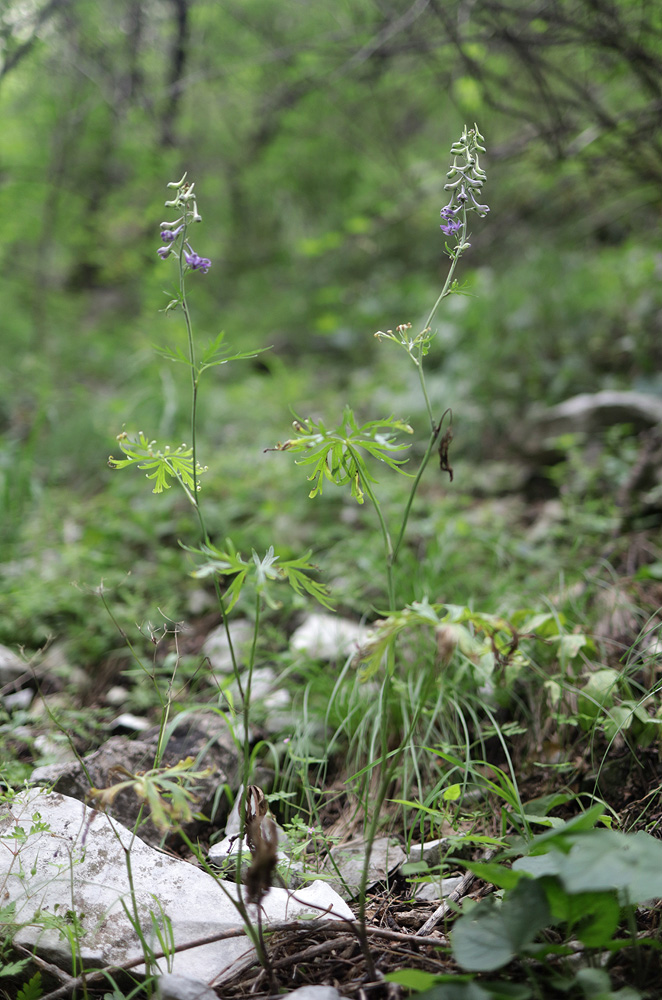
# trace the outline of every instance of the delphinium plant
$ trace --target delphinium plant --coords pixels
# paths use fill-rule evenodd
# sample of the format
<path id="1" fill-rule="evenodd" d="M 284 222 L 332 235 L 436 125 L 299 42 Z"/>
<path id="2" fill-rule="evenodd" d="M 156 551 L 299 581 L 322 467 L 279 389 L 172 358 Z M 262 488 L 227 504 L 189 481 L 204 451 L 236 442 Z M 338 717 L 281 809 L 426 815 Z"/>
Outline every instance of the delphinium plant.
<path id="1" fill-rule="evenodd" d="M 196 577 L 213 579 L 218 604 L 225 627 L 239 700 L 227 700 L 218 708 L 227 720 L 243 761 L 242 775 L 245 791 L 241 806 L 241 822 L 254 859 L 245 896 L 240 888 L 241 840 L 237 865 L 238 909 L 266 970 L 270 969 L 263 945 L 259 915 L 257 929 L 252 924 L 245 902 L 258 902 L 268 887 L 268 879 L 259 868 L 275 865 L 275 839 L 266 845 L 269 856 L 265 861 L 251 815 L 251 788 L 249 784 L 252 761 L 249 739 L 252 680 L 263 608 L 277 605 L 274 587 L 284 581 L 298 594 L 308 593 L 327 608 L 331 607 L 327 589 L 311 575 L 316 570 L 309 561 L 309 554 L 293 559 L 281 559 L 272 545 L 262 557 L 255 552 L 246 559 L 228 539 L 222 548 L 214 544 L 207 529 L 199 479 L 207 469 L 198 460 L 198 410 L 200 383 L 204 373 L 218 366 L 257 356 L 259 350 L 231 352 L 222 333 L 200 350 L 196 342 L 187 294 L 187 279 L 193 274 L 206 275 L 212 266 L 211 259 L 198 254 L 192 244 L 192 228 L 202 221 L 193 184 L 184 177 L 168 184 L 174 196 L 165 203 L 176 217 L 160 224 L 161 246 L 157 251 L 159 257 L 174 264 L 178 278 L 178 292 L 169 302 L 165 313 L 180 312 L 184 319 L 185 347 L 161 348 L 159 353 L 170 361 L 183 364 L 190 372 L 190 444 L 159 444 L 141 431 L 133 435 L 123 431 L 116 437 L 124 458 L 109 458 L 109 465 L 117 470 L 136 466 L 153 482 L 153 493 L 162 493 L 176 483 L 182 490 L 194 512 L 200 541 L 190 551 L 201 558 Z M 152 813 L 170 818 L 177 825 L 177 816 L 173 811 L 173 781 L 179 784 L 195 778 L 192 758 L 172 768 L 161 768 L 174 679 L 174 674 L 165 697 L 159 693 L 162 711 L 154 768 L 148 774 L 149 795 L 145 796 Z M 246 672 L 241 672 L 229 626 L 229 616 L 240 599 L 250 591 L 254 606 L 254 632 Z M 126 780 L 107 790 L 93 789 L 96 803 L 111 802 L 121 786 L 133 786 L 143 778 L 126 773 Z M 131 647 L 132 656 L 140 663 L 138 653 Z M 184 789 L 177 797 L 180 802 L 187 795 Z M 145 675 L 155 677 L 145 668 Z"/>
<path id="2" fill-rule="evenodd" d="M 380 812 L 402 752 L 416 730 L 426 702 L 421 697 L 401 719 L 405 732 L 394 733 L 388 723 L 397 668 L 399 638 L 404 631 L 419 627 L 438 629 L 451 619 L 447 611 L 426 601 L 397 604 L 404 593 L 411 593 L 407 580 L 399 579 L 398 564 L 414 500 L 424 473 L 436 451 L 441 470 L 454 477 L 448 451 L 453 437 L 451 408 L 436 410 L 429 396 L 423 364 L 435 337 L 432 323 L 443 300 L 461 289 L 454 275 L 459 261 L 470 247 L 468 225 L 473 216 L 484 217 L 490 210 L 481 197 L 486 175 L 479 158 L 485 151 L 484 140 L 477 127 L 465 127 L 459 140 L 450 147 L 452 160 L 445 185 L 449 202 L 441 209 L 441 230 L 445 237 L 445 252 L 451 263 L 443 286 L 420 331 L 414 334 L 410 321 L 374 335 L 380 340 L 389 341 L 406 352 L 417 371 L 429 423 L 427 446 L 415 472 L 408 471 L 408 443 L 398 438 L 398 434 L 414 435 L 413 428 L 404 420 L 391 417 L 359 424 L 351 408 L 346 405 L 341 421 L 331 429 L 320 419 L 297 417 L 293 424 L 295 435 L 275 448 L 295 454 L 299 465 L 310 466 L 311 499 L 321 494 L 326 482 L 349 488 L 352 496 L 360 505 L 367 500 L 374 510 L 382 539 L 385 577 L 386 615 L 376 623 L 372 635 L 358 657 L 363 663 L 363 680 L 381 674 L 377 712 L 380 747 L 371 746 L 368 763 L 361 776 L 377 768 L 378 784 L 365 781 L 366 839 L 371 845 L 380 821 Z M 393 527 L 380 499 L 374 469 L 376 463 L 413 478 L 403 510 L 396 515 Z M 465 622 L 486 633 L 491 645 L 507 645 L 513 637 L 505 622 L 486 616 L 475 616 L 467 609 L 459 609 L 453 620 L 456 643 Z M 366 862 L 361 893 L 361 916 L 365 904 Z M 480 655 L 490 648 L 476 642 L 473 652 Z"/>

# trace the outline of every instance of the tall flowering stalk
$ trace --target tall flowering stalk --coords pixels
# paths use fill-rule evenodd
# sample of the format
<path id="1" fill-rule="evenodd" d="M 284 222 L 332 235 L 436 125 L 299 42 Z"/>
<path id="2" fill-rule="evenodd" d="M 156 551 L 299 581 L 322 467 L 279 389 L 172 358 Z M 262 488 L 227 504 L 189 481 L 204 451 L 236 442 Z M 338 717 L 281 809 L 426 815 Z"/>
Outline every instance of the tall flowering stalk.
<path id="1" fill-rule="evenodd" d="M 428 315 L 422 331 L 415 336 L 411 335 L 412 323 L 401 323 L 395 330 L 379 331 L 374 335 L 379 339 L 392 341 L 405 350 L 417 369 L 430 424 L 428 444 L 413 481 L 394 543 L 374 485 L 376 481 L 366 463 L 366 457 L 405 474 L 401 453 L 402 446 L 395 437 L 394 431 L 414 433 L 409 425 L 392 417 L 358 426 L 350 409 L 346 407 L 341 424 L 329 430 L 321 420 L 297 419 L 293 424 L 296 435 L 275 448 L 303 454 L 297 464 L 314 465 L 309 480 L 316 482 L 310 497 L 320 494 L 325 479 L 339 486 L 350 486 L 353 497 L 361 504 L 366 496 L 374 507 L 384 543 L 389 618 L 379 623 L 371 645 L 377 644 L 377 653 L 367 648 L 359 655 L 364 662 L 372 661 L 364 677 L 383 669 L 383 680 L 378 699 L 378 714 L 382 721 L 380 726 L 381 756 L 369 766 L 381 768 L 378 788 L 366 800 L 368 852 L 362 875 L 359 908 L 359 925 L 364 926 L 369 853 L 379 825 L 381 809 L 400 758 L 413 737 L 424 705 L 416 705 L 408 719 L 401 743 L 395 751 L 389 745 L 388 714 L 396 668 L 397 629 L 391 628 L 385 638 L 379 634 L 398 618 L 396 610 L 396 565 L 405 534 L 412 505 L 422 477 L 434 451 L 438 449 L 441 470 L 453 475 L 447 454 L 453 431 L 449 427 L 442 436 L 442 428 L 449 409 L 436 416 L 427 392 L 423 364 L 434 336 L 431 323 L 442 300 L 448 295 L 459 290 L 454 275 L 459 259 L 469 247 L 467 226 L 471 211 L 483 217 L 490 209 L 478 199 L 487 176 L 479 163 L 479 154 L 485 153 L 484 140 L 476 126 L 470 130 L 465 125 L 460 139 L 451 146 L 452 160 L 444 189 L 449 192 L 449 201 L 441 210 L 441 230 L 449 238 L 444 247 L 451 264 L 442 290 Z M 424 606 L 420 604 L 422 620 L 428 621 Z"/>
<path id="2" fill-rule="evenodd" d="M 194 251 L 188 237 L 189 226 L 202 221 L 194 191 L 194 184 L 187 182 L 186 172 L 179 182 L 168 182 L 167 187 L 175 191 L 175 197 L 165 202 L 165 206 L 181 213 L 173 222 L 162 222 L 160 227 L 163 244 L 156 252 L 163 261 L 173 256 L 178 260 L 179 288 L 179 299 L 170 305 L 180 304 L 184 315 L 188 342 L 188 350 L 192 384 L 191 425 L 191 439 L 193 468 L 197 468 L 197 414 L 199 374 L 196 370 L 196 356 L 191 319 L 186 296 L 185 280 L 188 270 L 198 270 L 205 275 L 211 266 L 211 260 L 200 256 Z M 208 540 L 204 519 L 197 494 L 199 487 L 196 483 L 193 499 L 204 542 Z"/>

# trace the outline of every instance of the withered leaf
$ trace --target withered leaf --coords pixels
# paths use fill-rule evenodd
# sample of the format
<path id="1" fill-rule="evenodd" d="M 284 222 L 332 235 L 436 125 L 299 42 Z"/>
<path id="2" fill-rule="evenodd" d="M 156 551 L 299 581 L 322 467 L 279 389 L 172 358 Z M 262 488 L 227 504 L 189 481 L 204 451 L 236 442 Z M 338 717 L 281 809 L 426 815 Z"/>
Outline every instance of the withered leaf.
<path id="1" fill-rule="evenodd" d="M 441 438 L 439 445 L 438 451 L 440 463 L 440 468 L 442 472 L 448 472 L 451 483 L 453 480 L 453 469 L 449 462 L 449 458 L 448 453 L 450 445 L 453 439 L 453 432 L 452 427 L 449 427 Z"/>
<path id="2" fill-rule="evenodd" d="M 272 887 L 272 876 L 277 864 L 278 835 L 276 825 L 269 813 L 267 804 L 263 791 L 257 786 L 248 786 L 246 793 L 245 826 L 245 837 L 253 859 L 246 876 L 247 898 L 250 903 L 259 903 L 263 896 Z"/>

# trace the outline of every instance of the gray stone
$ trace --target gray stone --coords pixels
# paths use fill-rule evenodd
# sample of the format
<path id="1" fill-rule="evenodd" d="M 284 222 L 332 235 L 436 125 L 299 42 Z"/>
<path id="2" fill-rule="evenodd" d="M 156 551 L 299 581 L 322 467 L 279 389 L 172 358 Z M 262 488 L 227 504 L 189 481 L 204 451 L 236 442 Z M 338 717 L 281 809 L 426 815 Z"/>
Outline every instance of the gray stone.
<path id="1" fill-rule="evenodd" d="M 333 847 L 330 852 L 331 858 L 326 859 L 323 870 L 331 884 L 343 898 L 349 900 L 355 898 L 359 892 L 368 846 L 363 840 Z M 385 837 L 376 839 L 372 844 L 366 889 L 388 879 L 407 859 L 405 853 L 397 841 Z"/>
<path id="2" fill-rule="evenodd" d="M 595 393 L 578 395 L 550 408 L 534 407 L 528 415 L 520 443 L 526 453 L 536 455 L 552 447 L 554 438 L 567 433 L 595 434 L 619 423 L 632 424 L 637 431 L 652 427 L 662 422 L 662 398 L 644 393 L 624 391 L 605 390 Z"/>
<path id="3" fill-rule="evenodd" d="M 428 882 L 420 883 L 417 887 L 414 894 L 417 900 L 428 901 L 432 901 L 441 900 L 447 897 L 459 884 L 463 880 L 461 875 L 456 877 L 438 879 Z"/>
<path id="4" fill-rule="evenodd" d="M 213 812 L 220 809 L 222 804 L 217 795 L 219 787 L 226 783 L 233 785 L 236 781 L 238 762 L 236 747 L 224 720 L 214 712 L 197 716 L 183 717 L 170 736 L 162 760 L 162 766 L 173 766 L 190 755 L 196 759 L 195 770 L 210 768 L 210 776 L 196 780 L 195 791 L 196 799 L 195 808 L 209 818 L 219 819 Z M 140 739 L 130 739 L 125 736 L 114 736 L 93 753 L 83 759 L 93 785 L 97 788 L 106 788 L 122 780 L 122 775 L 118 778 L 116 768 L 121 767 L 133 773 L 150 769 L 154 766 L 158 729 Z M 68 763 L 35 768 L 31 776 L 32 783 L 51 785 L 56 790 L 84 802 L 90 789 L 87 775 L 78 760 Z M 127 826 L 133 826 L 137 820 L 142 804 L 131 789 L 120 791 L 113 804 L 112 815 Z M 141 839 L 158 846 L 163 840 L 163 834 L 148 819 L 139 827 Z M 189 836 L 195 836 L 200 824 L 197 819 L 183 825 Z"/>
<path id="5" fill-rule="evenodd" d="M 427 842 L 422 845 L 411 845 L 408 858 L 408 862 L 417 862 L 424 861 L 431 866 L 440 864 L 444 856 L 449 852 L 450 844 L 448 837 Z"/>
<path id="6" fill-rule="evenodd" d="M 160 1000 L 218 1000 L 218 994 L 210 987 L 198 980 L 183 976 L 166 973 L 157 980 L 157 989 Z"/>
<path id="7" fill-rule="evenodd" d="M 295 652 L 304 653 L 314 659 L 329 661 L 343 660 L 357 651 L 366 640 L 369 629 L 354 621 L 329 614 L 316 613 L 308 616 L 301 626 L 295 630 L 290 639 L 290 648 Z"/>
<path id="8" fill-rule="evenodd" d="M 237 899 L 237 889 L 232 883 L 221 883 L 201 869 L 149 847 L 123 825 L 67 796 L 34 787 L 20 793 L 0 812 L 0 883 L 3 887 L 3 905 L 15 904 L 13 922 L 19 927 L 14 940 L 62 968 L 71 969 L 71 952 L 67 937 L 60 933 L 59 925 L 71 927 L 70 911 L 75 912 L 80 930 L 80 958 L 87 964 L 106 965 L 122 964 L 143 957 L 138 938 L 121 902 L 133 910 L 134 903 L 129 890 L 125 851 L 130 852 L 134 899 L 142 931 L 155 950 L 160 948 L 152 928 L 154 918 L 161 927 L 166 916 L 171 923 L 175 946 L 171 972 L 207 983 L 222 981 L 255 956 L 245 935 L 177 952 L 176 947 L 241 927 L 241 919 L 232 901 Z M 260 907 L 264 924 L 302 918 L 353 919 L 352 911 L 329 887 L 318 881 L 294 894 L 273 887 L 265 894 Z M 248 905 L 250 919 L 257 919 L 257 906 Z M 137 964 L 135 972 L 141 974 L 145 967 Z"/>

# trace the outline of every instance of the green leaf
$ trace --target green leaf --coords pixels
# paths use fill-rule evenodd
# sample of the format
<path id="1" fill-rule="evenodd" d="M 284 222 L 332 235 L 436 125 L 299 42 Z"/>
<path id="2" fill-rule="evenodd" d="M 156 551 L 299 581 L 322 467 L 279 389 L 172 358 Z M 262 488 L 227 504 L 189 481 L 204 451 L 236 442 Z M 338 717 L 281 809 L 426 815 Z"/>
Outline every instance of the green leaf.
<path id="1" fill-rule="evenodd" d="M 285 582 L 299 595 L 307 593 L 329 610 L 335 610 L 327 587 L 309 575 L 317 571 L 317 567 L 310 562 L 311 550 L 298 558 L 282 561 L 271 545 L 262 559 L 253 550 L 251 562 L 245 560 L 236 550 L 230 539 L 226 539 L 226 549 L 222 550 L 211 544 L 206 544 L 197 549 L 187 550 L 205 556 L 206 561 L 193 571 L 192 576 L 202 578 L 210 576 L 235 577 L 225 594 L 227 613 L 235 606 L 249 573 L 254 577 L 257 591 L 262 594 L 270 607 L 277 608 L 279 603 L 272 594 L 272 584 Z"/>
<path id="2" fill-rule="evenodd" d="M 525 873 L 521 871 L 517 871 L 494 862 L 462 862 L 462 865 L 475 874 L 479 878 L 500 888 L 509 889 L 513 889 L 519 882 L 523 876 L 526 877 Z"/>
<path id="3" fill-rule="evenodd" d="M 412 434 L 413 430 L 408 424 L 393 417 L 367 423 L 359 427 L 350 407 L 345 406 L 341 423 L 334 430 L 327 430 L 322 421 L 295 419 L 293 426 L 298 436 L 275 446 L 273 450 L 300 453 L 304 456 L 296 461 L 298 465 L 311 465 L 315 467 L 307 479 L 315 484 L 309 494 L 311 498 L 322 494 L 325 479 L 339 486 L 350 485 L 351 493 L 358 503 L 363 503 L 365 485 L 376 481 L 366 466 L 362 451 L 400 473 L 408 475 L 400 468 L 408 459 L 394 457 L 410 446 L 396 442 L 394 430 Z"/>
<path id="4" fill-rule="evenodd" d="M 126 433 L 118 434 L 118 442 L 121 449 L 127 457 L 123 459 L 116 459 L 110 455 L 108 463 L 112 468 L 119 469 L 134 465 L 141 470 L 146 469 L 153 470 L 146 473 L 147 478 L 155 482 L 153 493 L 160 493 L 172 486 L 168 479 L 175 479 L 184 489 L 191 500 L 195 502 L 195 494 L 199 487 L 197 477 L 207 469 L 197 464 L 195 478 L 193 471 L 192 449 L 183 444 L 172 450 L 168 444 L 162 449 L 158 448 L 155 440 L 148 440 L 144 433 L 140 430 L 137 440 L 131 440 Z"/>
<path id="5" fill-rule="evenodd" d="M 29 957 L 24 959 L 20 959 L 12 962 L 4 962 L 0 967 L 0 977 L 18 976 L 26 967 L 30 962 Z"/>
<path id="6" fill-rule="evenodd" d="M 419 992 L 428 989 L 438 981 L 437 976 L 419 969 L 402 969 L 384 976 L 384 981 L 396 983 L 407 988 L 415 992 Z"/>
<path id="7" fill-rule="evenodd" d="M 452 948 L 455 959 L 464 968 L 471 972 L 493 971 L 502 967 L 533 941 L 538 932 L 549 924 L 550 915 L 545 893 L 538 881 L 522 880 L 504 899 L 500 906 L 491 899 L 484 899 L 456 922 L 452 934 Z"/>
<path id="8" fill-rule="evenodd" d="M 43 995 L 41 975 L 40 971 L 36 971 L 28 982 L 23 985 L 16 996 L 16 1000 L 39 1000 Z"/>

